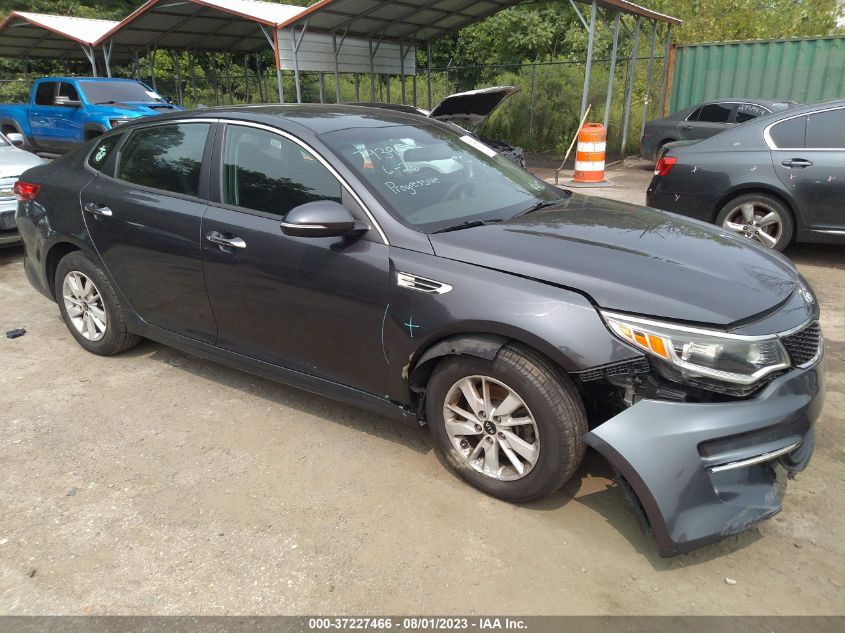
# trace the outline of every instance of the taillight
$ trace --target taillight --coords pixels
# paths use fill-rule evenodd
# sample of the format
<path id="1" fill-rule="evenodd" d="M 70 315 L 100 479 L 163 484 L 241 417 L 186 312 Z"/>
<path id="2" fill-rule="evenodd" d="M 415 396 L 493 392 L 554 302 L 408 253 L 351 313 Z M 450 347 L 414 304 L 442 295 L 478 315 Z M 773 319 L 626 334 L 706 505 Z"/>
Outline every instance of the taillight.
<path id="1" fill-rule="evenodd" d="M 677 158 L 672 156 L 662 157 L 658 160 L 654 172 L 655 176 L 666 176 L 677 162 Z"/>
<path id="2" fill-rule="evenodd" d="M 34 200 L 40 189 L 40 185 L 28 183 L 21 181 L 17 181 L 14 185 L 13 190 L 18 200 L 25 201 Z"/>

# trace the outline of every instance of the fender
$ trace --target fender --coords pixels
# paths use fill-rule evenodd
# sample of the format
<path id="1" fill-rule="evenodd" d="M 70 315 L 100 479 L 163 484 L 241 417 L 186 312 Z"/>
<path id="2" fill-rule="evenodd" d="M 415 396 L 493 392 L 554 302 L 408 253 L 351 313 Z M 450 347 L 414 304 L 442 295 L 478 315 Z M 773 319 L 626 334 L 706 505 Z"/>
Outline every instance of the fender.
<path id="1" fill-rule="evenodd" d="M 409 381 L 413 391 L 421 393 L 438 359 L 446 356 L 459 355 L 469 355 L 489 360 L 493 360 L 503 346 L 507 343 L 508 339 L 504 336 L 480 334 L 482 335 L 457 335 L 446 338 L 428 348 L 418 359 L 410 372 Z"/>
<path id="2" fill-rule="evenodd" d="M 22 129 L 18 121 L 9 117 L 5 117 L 0 120 L 0 129 L 8 127 L 13 127 L 16 131 L 18 133 L 23 135 L 26 143 L 29 147 L 33 145 L 32 140 L 28 134 Z"/>

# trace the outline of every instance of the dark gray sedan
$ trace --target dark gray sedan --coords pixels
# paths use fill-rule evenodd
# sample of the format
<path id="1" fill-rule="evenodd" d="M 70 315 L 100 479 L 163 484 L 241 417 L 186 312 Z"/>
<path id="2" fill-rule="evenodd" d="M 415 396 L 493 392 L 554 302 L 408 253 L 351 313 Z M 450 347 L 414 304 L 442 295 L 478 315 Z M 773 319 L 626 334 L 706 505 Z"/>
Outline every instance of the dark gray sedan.
<path id="1" fill-rule="evenodd" d="M 699 140 L 711 137 L 734 126 L 772 113 L 781 111 L 793 106 L 795 102 L 783 100 L 772 100 L 732 98 L 701 103 L 676 112 L 664 118 L 652 120 L 647 123 L 641 141 L 641 156 L 647 159 L 656 161 L 662 148 L 668 143 L 678 141 Z"/>
<path id="2" fill-rule="evenodd" d="M 721 229 L 655 210 L 567 192 L 536 179 L 460 128 L 409 114 L 365 107 L 304 105 L 209 109 L 158 116 L 120 127 L 51 164 L 27 171 L 16 185 L 19 229 L 25 245 L 25 271 L 32 284 L 57 305 L 72 337 L 91 354 L 112 355 L 129 349 L 144 337 L 431 430 L 434 444 L 456 474 L 486 493 L 514 503 L 550 496 L 575 474 L 589 445 L 599 451 L 619 473 L 618 481 L 663 555 L 676 554 L 743 530 L 781 511 L 777 479 L 806 468 L 814 447 L 813 427 L 825 397 L 819 307 L 811 289 L 786 259 Z M 286 435 L 287 459 L 311 449 Z M 361 473 L 380 477 L 377 465 Z"/>
<path id="3" fill-rule="evenodd" d="M 652 207 L 671 211 L 720 225 L 725 229 L 774 249 L 783 251 L 791 241 L 845 243 L 845 101 L 835 101 L 791 109 L 759 119 L 700 142 L 667 147 L 659 161 L 647 192 L 647 204 Z"/>

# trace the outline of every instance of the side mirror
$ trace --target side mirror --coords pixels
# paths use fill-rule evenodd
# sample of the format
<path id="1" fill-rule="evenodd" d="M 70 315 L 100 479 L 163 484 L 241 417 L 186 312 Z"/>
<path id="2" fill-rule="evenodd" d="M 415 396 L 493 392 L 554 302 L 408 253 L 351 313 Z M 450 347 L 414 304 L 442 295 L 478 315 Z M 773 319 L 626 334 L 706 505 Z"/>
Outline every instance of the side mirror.
<path id="1" fill-rule="evenodd" d="M 281 229 L 285 235 L 300 237 L 339 237 L 364 232 L 370 228 L 366 225 L 357 221 L 347 209 L 338 202 L 323 200 L 303 204 L 291 209 L 281 223 Z"/>
<path id="2" fill-rule="evenodd" d="M 22 134 L 18 133 L 9 133 L 5 135 L 9 141 L 16 147 L 23 147 L 25 143 L 25 138 Z"/>
<path id="3" fill-rule="evenodd" d="M 54 100 L 54 105 L 59 106 L 76 108 L 81 107 L 82 103 L 78 100 L 71 100 L 70 98 L 63 96 L 57 96 Z"/>

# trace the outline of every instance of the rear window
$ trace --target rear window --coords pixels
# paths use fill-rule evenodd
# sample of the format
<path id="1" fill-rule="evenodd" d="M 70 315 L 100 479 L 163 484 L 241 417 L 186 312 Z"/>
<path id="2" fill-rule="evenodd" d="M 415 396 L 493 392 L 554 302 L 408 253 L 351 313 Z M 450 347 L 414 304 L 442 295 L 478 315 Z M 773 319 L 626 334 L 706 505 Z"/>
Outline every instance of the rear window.
<path id="1" fill-rule="evenodd" d="M 806 125 L 806 121 L 807 117 L 801 116 L 775 124 L 771 129 L 769 133 L 774 145 L 778 148 L 804 148 Z"/>
<path id="2" fill-rule="evenodd" d="M 809 115 L 807 122 L 806 139 L 805 147 L 810 148 L 839 149 L 845 149 L 845 109 L 838 109 Z"/>
<path id="3" fill-rule="evenodd" d="M 742 103 L 737 106 L 736 123 L 743 123 L 765 115 L 770 114 L 770 111 L 764 107 L 756 104 Z"/>
<path id="4" fill-rule="evenodd" d="M 113 150 L 117 145 L 122 135 L 116 134 L 104 138 L 99 141 L 89 156 L 88 161 L 89 166 L 101 172 Z"/>
<path id="5" fill-rule="evenodd" d="M 158 125 L 134 130 L 120 152 L 117 178 L 131 183 L 171 192 L 193 196 L 198 195 L 200 175 L 203 155 L 210 125 L 206 123 L 187 123 Z"/>

